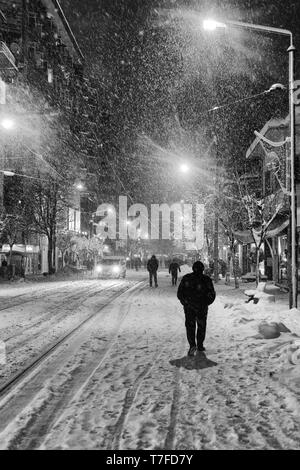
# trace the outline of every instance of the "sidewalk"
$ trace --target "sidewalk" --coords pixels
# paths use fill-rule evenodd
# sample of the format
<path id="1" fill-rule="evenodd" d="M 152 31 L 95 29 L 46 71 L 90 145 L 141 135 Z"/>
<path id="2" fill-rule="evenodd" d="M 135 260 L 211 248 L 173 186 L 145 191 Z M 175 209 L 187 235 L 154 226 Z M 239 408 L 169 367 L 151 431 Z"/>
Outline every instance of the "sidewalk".
<path id="1" fill-rule="evenodd" d="M 234 279 L 231 279 L 231 284 L 226 286 L 224 278 L 218 281 L 220 282 L 214 284 L 217 293 L 223 297 L 227 297 L 231 299 L 240 299 L 246 302 L 248 299 L 244 292 L 247 290 L 255 290 L 256 286 L 255 282 L 241 282 L 239 279 L 239 288 L 236 289 L 234 286 Z M 267 294 L 271 294 L 275 296 L 275 304 L 281 304 L 285 309 L 289 307 L 289 293 L 280 289 L 280 288 L 276 286 L 274 281 L 267 281 L 265 291 Z"/>

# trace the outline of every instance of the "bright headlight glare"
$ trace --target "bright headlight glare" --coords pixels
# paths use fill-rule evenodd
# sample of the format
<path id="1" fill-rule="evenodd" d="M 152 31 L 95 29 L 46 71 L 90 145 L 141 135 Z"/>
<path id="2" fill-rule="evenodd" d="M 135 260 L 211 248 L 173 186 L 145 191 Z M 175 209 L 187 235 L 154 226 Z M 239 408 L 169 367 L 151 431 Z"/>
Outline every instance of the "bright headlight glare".
<path id="1" fill-rule="evenodd" d="M 97 273 L 98 272 L 101 272 L 102 270 L 102 268 L 99 264 L 96 268 Z"/>
<path id="2" fill-rule="evenodd" d="M 209 31 L 213 31 L 217 29 L 218 28 L 226 28 L 227 26 L 226 24 L 212 19 L 207 19 L 203 21 L 203 26 L 204 30 Z"/>
<path id="3" fill-rule="evenodd" d="M 116 273 L 118 273 L 120 270 L 119 266 L 114 266 L 113 268 L 113 272 Z"/>

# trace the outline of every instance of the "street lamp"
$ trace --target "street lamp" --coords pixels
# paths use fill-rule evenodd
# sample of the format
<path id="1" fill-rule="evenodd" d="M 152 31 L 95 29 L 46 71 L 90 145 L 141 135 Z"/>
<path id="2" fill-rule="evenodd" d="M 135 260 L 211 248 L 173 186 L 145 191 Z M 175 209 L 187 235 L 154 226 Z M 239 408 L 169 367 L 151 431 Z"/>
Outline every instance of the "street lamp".
<path id="1" fill-rule="evenodd" d="M 187 173 L 189 172 L 189 166 L 187 164 L 183 163 L 184 164 L 181 164 L 179 168 L 181 172 L 186 174 Z"/>
<path id="2" fill-rule="evenodd" d="M 203 28 L 208 31 L 213 31 L 219 28 L 236 27 L 288 36 L 290 40 L 290 45 L 287 51 L 289 55 L 289 103 L 290 125 L 290 161 L 291 171 L 290 206 L 291 242 L 291 283 L 292 291 L 290 295 L 290 308 L 297 308 L 297 296 L 298 292 L 297 281 L 297 243 L 296 239 L 297 229 L 297 213 L 296 198 L 295 175 L 295 155 L 296 151 L 295 144 L 295 119 L 294 94 L 295 89 L 294 76 L 294 57 L 295 49 L 292 32 L 286 29 L 272 27 L 230 20 L 223 22 L 216 21 L 212 19 L 207 19 L 203 21 Z"/>
<path id="3" fill-rule="evenodd" d="M 15 127 L 15 123 L 13 119 L 6 117 L 7 118 L 2 118 L 0 122 L 2 127 L 6 130 L 11 130 Z"/>
<path id="4" fill-rule="evenodd" d="M 81 191 L 85 189 L 83 184 L 81 183 L 77 183 L 76 186 L 76 190 L 77 188 L 80 192 Z"/>
<path id="5" fill-rule="evenodd" d="M 0 172 L 1 172 L 6 176 L 15 176 L 15 172 L 8 170 L 0 170 Z"/>
<path id="6" fill-rule="evenodd" d="M 219 22 L 213 19 L 207 19 L 203 21 L 203 28 L 208 31 L 213 31 L 217 29 L 218 28 L 226 28 L 226 24 L 224 23 Z"/>

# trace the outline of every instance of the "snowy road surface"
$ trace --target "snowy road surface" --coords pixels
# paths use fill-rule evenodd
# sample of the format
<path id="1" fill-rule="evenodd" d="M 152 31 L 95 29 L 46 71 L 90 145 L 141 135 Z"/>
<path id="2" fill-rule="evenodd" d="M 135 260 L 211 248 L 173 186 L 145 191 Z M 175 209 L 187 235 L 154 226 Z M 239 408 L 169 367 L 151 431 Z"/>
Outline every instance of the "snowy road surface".
<path id="1" fill-rule="evenodd" d="M 100 287 L 98 281 L 76 281 L 44 293 L 40 298 L 0 312 L 1 339 L 8 338 L 7 357 L 13 371 L 22 364 L 32 348 L 33 354 L 58 337 L 62 329 L 70 328 L 90 313 L 100 311 L 85 326 L 63 344 L 39 367 L 0 400 L 0 449 L 178 449 L 300 449 L 300 356 L 297 349 L 300 335 L 300 310 L 288 311 L 284 300 L 269 304 L 245 304 L 243 296 L 228 286 L 217 286 L 218 296 L 209 311 L 205 355 L 187 358 L 187 346 L 182 309 L 176 298 L 176 289 L 170 285 L 170 279 L 166 272 L 161 272 L 157 289 L 130 280 L 131 289 L 104 306 L 109 297 L 124 288 L 124 281 L 107 281 Z M 290 330 L 274 339 L 265 339 L 258 334 L 258 326 L 263 321 L 280 321 Z M 6 380 L 9 369 L 7 365 L 0 370 Z"/>

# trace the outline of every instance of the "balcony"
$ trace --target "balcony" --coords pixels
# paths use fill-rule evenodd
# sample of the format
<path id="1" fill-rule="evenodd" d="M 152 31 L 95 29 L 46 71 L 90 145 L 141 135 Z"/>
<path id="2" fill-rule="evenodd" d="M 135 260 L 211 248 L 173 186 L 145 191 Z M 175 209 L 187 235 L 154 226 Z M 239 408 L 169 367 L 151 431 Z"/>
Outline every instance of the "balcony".
<path id="1" fill-rule="evenodd" d="M 1 41 L 0 44 L 0 70 L 13 70 L 18 71 L 18 69 L 16 65 L 15 57 L 14 56 L 8 47 L 5 42 Z"/>

